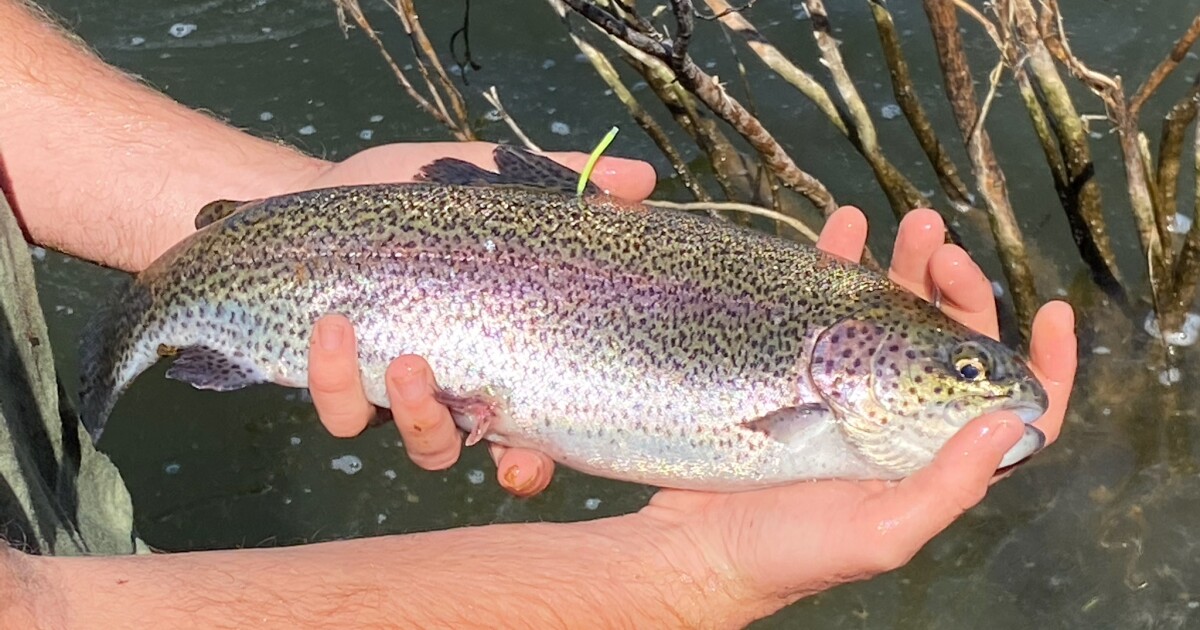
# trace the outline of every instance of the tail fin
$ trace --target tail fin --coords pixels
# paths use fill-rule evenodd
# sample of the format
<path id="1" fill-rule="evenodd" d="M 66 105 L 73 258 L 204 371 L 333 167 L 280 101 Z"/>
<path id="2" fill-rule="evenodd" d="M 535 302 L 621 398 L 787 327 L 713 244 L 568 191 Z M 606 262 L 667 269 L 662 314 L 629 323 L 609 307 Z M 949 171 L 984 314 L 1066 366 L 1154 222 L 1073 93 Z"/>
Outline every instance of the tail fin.
<path id="1" fill-rule="evenodd" d="M 147 314 L 153 301 L 150 292 L 143 284 L 132 280 L 115 291 L 113 297 L 90 321 L 81 336 L 80 345 L 81 366 L 80 419 L 94 441 L 98 441 L 117 399 L 135 375 L 153 364 L 157 356 L 141 356 L 149 353 L 139 351 L 137 342 L 144 332 Z"/>

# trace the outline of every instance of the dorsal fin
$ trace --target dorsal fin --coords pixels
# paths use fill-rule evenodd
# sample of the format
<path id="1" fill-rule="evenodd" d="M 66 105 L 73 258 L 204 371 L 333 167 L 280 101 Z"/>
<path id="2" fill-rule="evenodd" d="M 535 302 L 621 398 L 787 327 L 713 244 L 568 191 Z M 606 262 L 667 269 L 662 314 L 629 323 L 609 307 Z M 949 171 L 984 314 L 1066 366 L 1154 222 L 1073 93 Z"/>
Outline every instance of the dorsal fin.
<path id="1" fill-rule="evenodd" d="M 415 179 L 435 183 L 474 186 L 514 186 L 548 190 L 574 194 L 581 175 L 574 171 L 548 158 L 530 153 L 522 148 L 508 145 L 498 145 L 493 152 L 498 172 L 492 172 L 468 162 L 454 158 L 441 158 L 421 168 Z M 584 190 L 584 195 L 595 195 L 602 191 L 589 181 Z"/>
<path id="2" fill-rule="evenodd" d="M 209 203 L 202 207 L 194 219 L 194 225 L 197 230 L 208 225 L 225 218 L 235 213 L 245 206 L 247 202 L 228 200 L 218 200 Z"/>

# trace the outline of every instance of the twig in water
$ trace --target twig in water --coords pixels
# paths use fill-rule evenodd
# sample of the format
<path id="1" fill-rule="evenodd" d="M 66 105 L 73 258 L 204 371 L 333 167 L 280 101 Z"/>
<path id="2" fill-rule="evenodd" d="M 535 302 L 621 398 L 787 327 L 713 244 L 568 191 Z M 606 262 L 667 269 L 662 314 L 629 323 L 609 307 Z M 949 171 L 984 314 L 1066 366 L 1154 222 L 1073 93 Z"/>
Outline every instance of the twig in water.
<path id="1" fill-rule="evenodd" d="M 460 115 L 456 117 L 449 112 L 430 82 L 425 83 L 431 88 L 433 103 L 416 89 L 405 72 L 401 69 L 367 19 L 359 4 L 359 0 L 332 0 L 336 9 L 339 23 L 344 33 L 348 32 L 349 25 L 346 21 L 347 13 L 375 46 L 408 96 L 424 111 L 441 124 L 449 129 L 456 139 L 462 141 L 469 141 L 477 139 L 470 127 L 465 112 L 465 107 L 460 111 L 456 110 Z M 453 94 L 458 94 L 456 89 L 448 85 Z M 455 102 L 462 100 L 460 94 Z M 393 6 L 394 10 L 399 11 L 399 7 Z"/>
<path id="2" fill-rule="evenodd" d="M 642 204 L 653 207 L 693 211 L 712 211 L 710 210 L 740 212 L 768 218 L 787 225 L 814 243 L 819 239 L 818 233 L 810 228 L 798 219 L 768 208 L 735 202 L 689 202 L 685 203 L 655 200 L 646 200 Z"/>
<path id="3" fill-rule="evenodd" d="M 486 91 L 482 92 L 483 97 L 497 112 L 500 117 L 509 127 L 525 147 L 533 151 L 541 151 L 540 147 L 531 140 L 508 113 L 501 102 L 496 86 L 492 86 Z"/>

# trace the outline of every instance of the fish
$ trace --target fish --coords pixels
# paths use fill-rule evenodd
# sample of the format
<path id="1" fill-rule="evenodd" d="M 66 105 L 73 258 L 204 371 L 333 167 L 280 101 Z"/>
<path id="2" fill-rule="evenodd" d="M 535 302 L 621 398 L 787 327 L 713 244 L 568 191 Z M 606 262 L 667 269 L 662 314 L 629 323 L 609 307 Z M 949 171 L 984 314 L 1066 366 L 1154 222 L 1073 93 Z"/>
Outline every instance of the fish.
<path id="1" fill-rule="evenodd" d="M 312 326 L 324 314 L 341 313 L 355 325 L 364 391 L 374 405 L 388 407 L 384 371 L 393 358 L 412 353 L 426 358 L 437 376 L 436 398 L 448 407 L 470 445 L 480 441 L 538 450 L 564 465 L 592 475 L 662 487 L 731 492 L 817 479 L 902 479 L 928 464 L 946 441 L 972 419 L 996 410 L 1010 410 L 1022 418 L 1024 434 L 1000 464 L 1005 468 L 1043 448 L 1046 437 L 1031 423 L 1047 409 L 1047 395 L 1020 352 L 962 325 L 880 273 L 796 241 L 686 211 L 655 209 L 607 196 L 592 183 L 575 195 L 579 174 L 544 157 L 502 144 L 495 150 L 496 172 L 446 157 L 424 167 L 415 182 L 325 188 L 255 200 L 214 202 L 197 214 L 197 229 L 134 277 L 90 323 L 81 343 L 80 420 L 98 441 L 118 399 L 138 375 L 166 356 L 174 359 L 165 376 L 204 390 L 227 391 L 262 383 L 307 387 L 307 352 Z"/>

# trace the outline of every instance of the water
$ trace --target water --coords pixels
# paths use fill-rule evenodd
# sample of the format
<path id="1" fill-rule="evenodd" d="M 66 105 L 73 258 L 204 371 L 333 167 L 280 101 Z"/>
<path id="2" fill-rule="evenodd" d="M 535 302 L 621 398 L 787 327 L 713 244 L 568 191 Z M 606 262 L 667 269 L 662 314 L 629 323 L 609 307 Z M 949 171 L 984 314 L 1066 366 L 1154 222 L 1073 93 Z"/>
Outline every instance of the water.
<path id="1" fill-rule="evenodd" d="M 801 602 L 755 627 L 934 628 L 1098 627 L 1179 628 L 1200 625 L 1200 554 L 1191 525 L 1200 509 L 1197 447 L 1196 349 L 1177 348 L 1180 383 L 1163 387 L 1154 343 L 1141 327 L 1145 304 L 1132 320 L 1105 304 L 1084 279 L 1045 167 L 1036 152 L 1025 114 L 1012 90 L 1006 88 L 993 106 L 991 130 L 1032 252 L 1043 296 L 1064 294 L 1083 311 L 1079 382 L 1063 439 L 1011 478 L 900 571 Z M 590 519 L 637 510 L 653 490 L 600 480 L 561 469 L 548 491 L 531 500 L 516 500 L 499 489 L 483 448 L 467 449 L 456 468 L 435 474 L 411 466 L 392 428 L 376 428 L 349 442 L 326 436 L 307 401 L 292 390 L 264 386 L 227 394 L 202 393 L 162 377 L 162 366 L 146 374 L 120 403 L 101 445 L 119 465 L 133 493 L 140 532 L 153 547 L 173 550 L 283 544 L 511 521 Z M 446 139 L 447 134 L 411 105 L 369 43 L 357 31 L 345 40 L 324 0 L 193 0 L 169 2 L 48 1 L 100 54 L 187 104 L 212 110 L 232 123 L 336 160 L 373 145 L 396 141 Z M 584 63 L 542 3 L 473 2 L 472 49 L 483 69 L 469 72 L 465 92 L 485 139 L 512 139 L 504 123 L 488 119 L 480 91 L 496 84 L 508 112 L 545 148 L 590 148 L 613 123 L 625 128 L 612 151 L 650 159 L 663 174 L 670 169 Z M 868 207 L 876 246 L 887 244 L 895 227 L 866 167 L 809 104 L 747 57 L 757 108 L 799 162 L 828 184 L 840 201 Z M 1063 1 L 1076 52 L 1100 70 L 1117 70 L 1135 86 L 1200 6 L 1196 0 L 1144 0 L 1115 4 Z M 69 383 L 75 378 L 74 339 L 117 275 L 42 251 L 36 264 L 59 363 Z M 864 3 L 838 3 L 830 9 L 849 67 L 873 113 L 894 103 Z M 1141 259 L 1124 200 L 1122 173 L 1107 127 L 1098 125 L 1097 168 L 1124 274 L 1140 282 Z M 931 44 L 917 3 L 892 3 L 925 103 L 941 128 L 950 130 Z M 808 26 L 788 3 L 759 4 L 750 17 L 784 50 L 812 60 Z M 903 122 L 880 118 L 879 133 L 892 158 L 925 191 L 936 186 Z M 700 23 L 696 62 L 738 86 L 728 47 Z M 439 46 L 459 24 L 461 3 L 422 3 L 424 25 Z M 1190 57 L 1144 116 L 1154 121 L 1200 68 Z M 964 20 L 976 69 L 989 69 L 996 56 L 976 27 Z M 407 51 L 397 24 L 378 10 L 371 15 L 403 65 Z M 987 238 L 967 239 L 992 277 L 999 277 Z M 1083 113 L 1102 113 L 1101 105 L 1079 90 Z"/>

